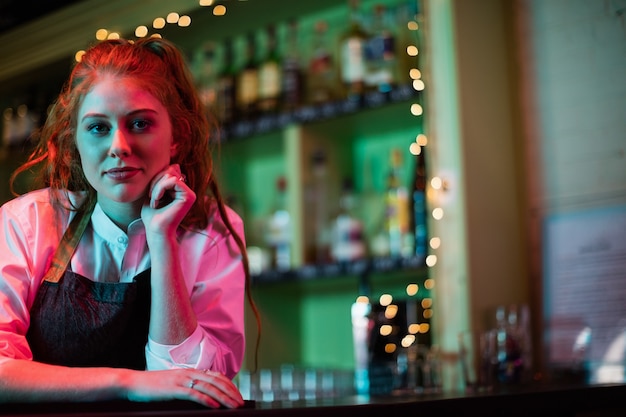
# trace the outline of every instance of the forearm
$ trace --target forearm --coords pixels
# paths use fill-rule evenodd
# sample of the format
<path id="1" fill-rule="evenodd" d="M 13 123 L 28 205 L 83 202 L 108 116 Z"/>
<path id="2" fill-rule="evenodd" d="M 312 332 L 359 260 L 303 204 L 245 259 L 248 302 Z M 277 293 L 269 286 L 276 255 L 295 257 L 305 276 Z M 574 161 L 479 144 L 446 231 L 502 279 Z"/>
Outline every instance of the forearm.
<path id="1" fill-rule="evenodd" d="M 180 343 L 190 336 L 197 327 L 197 320 L 192 308 L 189 294 L 180 265 L 179 246 L 174 237 L 170 238 L 156 239 L 149 243 L 152 261 L 151 280 L 151 309 L 149 333 L 151 339 L 162 344 L 175 345 Z"/>
<path id="2" fill-rule="evenodd" d="M 28 360 L 16 360 L 7 361 L 0 364 L 0 403 L 7 402 L 26 402 L 63 401 L 67 402 L 84 401 L 94 401 L 120 399 L 125 399 L 134 371 L 124 369 L 106 368 L 72 368 L 45 364 Z"/>

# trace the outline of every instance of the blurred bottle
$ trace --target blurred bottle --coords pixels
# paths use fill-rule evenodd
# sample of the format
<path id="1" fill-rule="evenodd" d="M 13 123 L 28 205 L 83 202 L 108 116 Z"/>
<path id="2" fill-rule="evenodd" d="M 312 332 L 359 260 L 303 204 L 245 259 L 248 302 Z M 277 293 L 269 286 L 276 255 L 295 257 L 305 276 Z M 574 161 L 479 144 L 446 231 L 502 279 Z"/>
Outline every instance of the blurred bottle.
<path id="1" fill-rule="evenodd" d="M 386 207 L 385 216 L 385 223 L 387 235 L 389 242 L 389 255 L 393 257 L 403 256 L 406 243 L 406 236 L 409 229 L 409 211 L 408 190 L 402 183 L 401 178 L 402 162 L 402 152 L 397 148 L 392 150 L 391 155 L 391 161 L 389 173 L 387 177 L 387 186 L 385 196 Z"/>
<path id="2" fill-rule="evenodd" d="M 286 52 L 282 68 L 282 109 L 285 111 L 292 111 L 297 109 L 305 103 L 305 72 L 302 67 L 299 39 L 298 23 L 296 19 L 290 19 L 288 23 L 286 43 Z"/>
<path id="3" fill-rule="evenodd" d="M 415 167 L 412 185 L 411 214 L 411 227 L 414 241 L 413 248 L 413 255 L 421 259 L 425 259 L 427 254 L 428 248 L 427 223 L 426 212 L 426 186 L 427 180 L 425 158 L 425 147 L 418 145 L 415 157 Z"/>
<path id="4" fill-rule="evenodd" d="M 335 67 L 333 57 L 328 45 L 327 32 L 328 26 L 326 21 L 320 20 L 315 25 L 315 31 L 313 43 L 313 49 L 308 72 L 309 79 L 308 88 L 308 101 L 314 104 L 319 104 L 331 101 L 336 97 L 336 85 Z"/>
<path id="5" fill-rule="evenodd" d="M 211 113 L 216 114 L 217 96 L 217 74 L 215 66 L 216 56 L 215 45 L 209 42 L 200 47 L 194 59 L 194 63 L 193 67 L 194 77 L 196 81 L 199 96 L 206 109 Z"/>
<path id="6" fill-rule="evenodd" d="M 221 70 L 218 76 L 217 87 L 217 101 L 216 105 L 217 109 L 217 118 L 223 125 L 227 126 L 233 123 L 236 118 L 236 72 L 234 62 L 233 39 L 227 38 L 223 43 L 223 62 Z"/>
<path id="7" fill-rule="evenodd" d="M 254 32 L 249 32 L 246 37 L 246 57 L 245 62 L 238 75 L 236 88 L 237 98 L 237 106 L 239 114 L 242 119 L 250 119 L 256 117 L 257 113 L 257 106 L 259 94 L 259 67 L 256 55 L 256 41 Z"/>
<path id="8" fill-rule="evenodd" d="M 287 208 L 287 182 L 285 177 L 282 176 L 277 179 L 276 186 L 276 202 L 267 224 L 266 231 L 266 242 L 270 248 L 272 253 L 272 266 L 278 270 L 283 271 L 291 269 L 291 247 L 292 243 L 291 230 L 291 219 L 290 214 Z"/>
<path id="9" fill-rule="evenodd" d="M 371 36 L 368 41 L 366 50 L 367 66 L 366 85 L 368 89 L 375 90 L 382 92 L 387 92 L 391 90 L 397 81 L 396 39 L 390 22 L 386 7 L 381 4 L 374 5 L 373 20 L 371 31 Z"/>
<path id="10" fill-rule="evenodd" d="M 324 263 L 329 261 L 330 255 L 330 226 L 329 221 L 330 217 L 329 212 L 329 190 L 328 165 L 327 154 L 322 150 L 317 150 L 311 155 L 312 180 L 312 194 L 314 233 L 315 244 L 314 253 L 314 262 L 319 263 Z"/>
<path id="11" fill-rule="evenodd" d="M 363 23 L 359 8 L 360 4 L 359 0 L 348 0 L 349 12 L 349 19 L 346 30 L 339 40 L 340 74 L 346 97 L 352 99 L 360 97 L 365 92 L 366 62 L 366 45 L 369 39 L 369 35 L 367 32 Z"/>
<path id="12" fill-rule="evenodd" d="M 342 192 L 339 203 L 340 205 L 340 210 L 334 221 L 332 232 L 331 247 L 331 251 L 333 260 L 340 262 L 352 261 L 366 257 L 366 249 L 364 241 L 363 225 L 354 212 L 356 201 L 353 188 L 353 183 L 351 178 L 347 178 L 343 180 L 342 188 Z"/>
<path id="13" fill-rule="evenodd" d="M 260 113 L 269 114 L 277 112 L 279 108 L 282 86 L 282 81 L 281 60 L 279 56 L 278 49 L 276 28 L 273 24 L 267 27 L 267 53 L 265 58 L 259 66 L 259 86 L 258 109 Z"/>
<path id="14" fill-rule="evenodd" d="M 356 210 L 359 205 L 358 199 L 355 193 L 352 178 L 348 177 L 343 180 L 339 202 L 339 212 L 335 219 L 333 227 L 332 250 L 334 259 L 340 261 L 349 261 L 364 258 L 367 253 L 363 223 L 359 217 Z"/>

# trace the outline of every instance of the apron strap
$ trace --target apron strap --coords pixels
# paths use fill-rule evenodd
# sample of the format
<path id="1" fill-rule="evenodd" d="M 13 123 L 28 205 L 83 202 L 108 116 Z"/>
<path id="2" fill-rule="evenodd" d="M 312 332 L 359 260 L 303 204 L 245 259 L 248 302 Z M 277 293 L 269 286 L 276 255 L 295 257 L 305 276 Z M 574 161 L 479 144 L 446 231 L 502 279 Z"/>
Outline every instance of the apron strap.
<path id="1" fill-rule="evenodd" d="M 50 267 L 44 277 L 44 281 L 58 283 L 65 272 L 83 234 L 90 220 L 95 204 L 93 204 L 84 210 L 79 211 L 73 218 L 65 232 L 60 243 L 55 252 Z"/>

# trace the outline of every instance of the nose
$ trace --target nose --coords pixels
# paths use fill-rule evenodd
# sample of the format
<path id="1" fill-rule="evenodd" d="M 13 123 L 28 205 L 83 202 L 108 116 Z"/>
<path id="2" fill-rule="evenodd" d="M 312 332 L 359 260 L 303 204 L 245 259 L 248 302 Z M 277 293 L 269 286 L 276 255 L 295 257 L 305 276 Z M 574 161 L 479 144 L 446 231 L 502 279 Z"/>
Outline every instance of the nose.
<path id="1" fill-rule="evenodd" d="M 110 156 L 119 158 L 126 157 L 130 155 L 132 151 L 128 138 L 126 134 L 122 129 L 117 128 L 112 131 L 112 139 L 109 151 Z"/>

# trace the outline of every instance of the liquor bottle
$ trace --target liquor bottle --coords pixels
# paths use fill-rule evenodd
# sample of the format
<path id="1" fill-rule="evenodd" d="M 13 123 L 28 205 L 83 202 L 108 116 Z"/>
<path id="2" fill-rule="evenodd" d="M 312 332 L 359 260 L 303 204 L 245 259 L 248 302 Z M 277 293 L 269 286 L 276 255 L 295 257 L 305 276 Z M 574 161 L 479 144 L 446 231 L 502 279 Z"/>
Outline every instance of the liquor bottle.
<path id="1" fill-rule="evenodd" d="M 420 146 L 415 157 L 415 167 L 412 185 L 411 214 L 411 223 L 414 242 L 414 248 L 413 255 L 424 260 L 427 254 L 428 246 L 426 208 L 426 186 L 427 180 L 425 158 L 425 146 Z"/>
<path id="2" fill-rule="evenodd" d="M 354 209 L 356 203 L 353 188 L 353 183 L 351 178 L 347 178 L 343 180 L 342 189 L 342 193 L 340 199 L 340 210 L 334 221 L 332 232 L 331 247 L 332 259 L 339 262 L 348 262 L 363 258 L 366 254 L 366 249 L 364 239 L 363 224 L 354 213 Z"/>
<path id="3" fill-rule="evenodd" d="M 279 107 L 282 85 L 281 77 L 282 75 L 280 58 L 278 52 L 276 26 L 270 25 L 267 29 L 267 55 L 259 67 L 258 76 L 259 81 L 258 102 L 258 109 L 260 113 L 268 114 L 277 112 Z"/>
<path id="4" fill-rule="evenodd" d="M 236 90 L 237 96 L 237 106 L 239 114 L 242 119 L 251 119 L 255 117 L 257 112 L 256 106 L 257 106 L 259 90 L 259 69 L 256 57 L 256 41 L 254 32 L 249 32 L 246 37 L 246 59 L 243 67 L 238 74 Z"/>
<path id="5" fill-rule="evenodd" d="M 270 248 L 272 253 L 272 263 L 273 267 L 280 271 L 290 270 L 291 266 L 291 221 L 290 214 L 287 208 L 287 182 L 285 177 L 282 176 L 277 179 L 276 186 L 276 202 L 271 214 L 267 223 L 265 236 L 266 242 Z"/>
<path id="6" fill-rule="evenodd" d="M 196 83 L 199 96 L 206 109 L 212 113 L 216 113 L 217 89 L 217 76 L 215 68 L 215 57 L 216 59 L 215 46 L 212 42 L 201 46 L 194 57 L 193 73 Z"/>
<path id="7" fill-rule="evenodd" d="M 286 43 L 286 53 L 283 61 L 282 74 L 282 109 L 286 112 L 296 110 L 305 103 L 305 72 L 302 67 L 299 41 L 298 24 L 297 19 L 290 19 L 288 23 Z"/>
<path id="8" fill-rule="evenodd" d="M 336 77 L 333 56 L 328 46 L 327 35 L 328 24 L 323 19 L 315 23 L 315 30 L 313 42 L 312 53 L 308 71 L 309 78 L 308 89 L 308 101 L 314 104 L 321 104 L 334 100 L 336 95 Z"/>
<path id="9" fill-rule="evenodd" d="M 341 81 L 344 87 L 344 96 L 350 99 L 358 99 L 364 92 L 365 88 L 366 66 L 366 43 L 368 42 L 369 36 L 364 27 L 359 10 L 359 0 L 349 0 L 349 18 L 348 29 L 340 38 L 339 47 L 340 67 Z"/>
<path id="10" fill-rule="evenodd" d="M 391 165 L 387 179 L 387 185 L 385 197 L 386 208 L 385 215 L 387 237 L 389 241 L 389 252 L 390 256 L 395 257 L 403 256 L 406 243 L 405 237 L 409 228 L 409 205 L 407 188 L 403 185 L 401 180 L 402 156 L 400 149 L 393 149 L 391 153 Z"/>
<path id="11" fill-rule="evenodd" d="M 368 41 L 366 50 L 367 66 L 366 85 L 368 89 L 375 90 L 382 92 L 389 92 L 396 83 L 397 76 L 396 47 L 395 36 L 388 21 L 387 9 L 381 3 L 374 6 L 373 21 L 371 29 L 371 36 Z"/>
<path id="12" fill-rule="evenodd" d="M 314 248 L 314 261 L 317 263 L 324 263 L 329 260 L 330 244 L 329 205 L 329 192 L 328 163 L 326 153 L 322 150 L 316 150 L 311 157 L 312 179 L 311 199 L 313 212 L 312 216 L 314 227 L 314 237 L 315 241 Z"/>
<path id="13" fill-rule="evenodd" d="M 233 42 L 231 38 L 227 38 L 223 43 L 223 62 L 221 70 L 218 76 L 217 87 L 217 117 L 221 124 L 227 127 L 235 121 L 236 117 L 236 73 L 234 65 Z"/>

